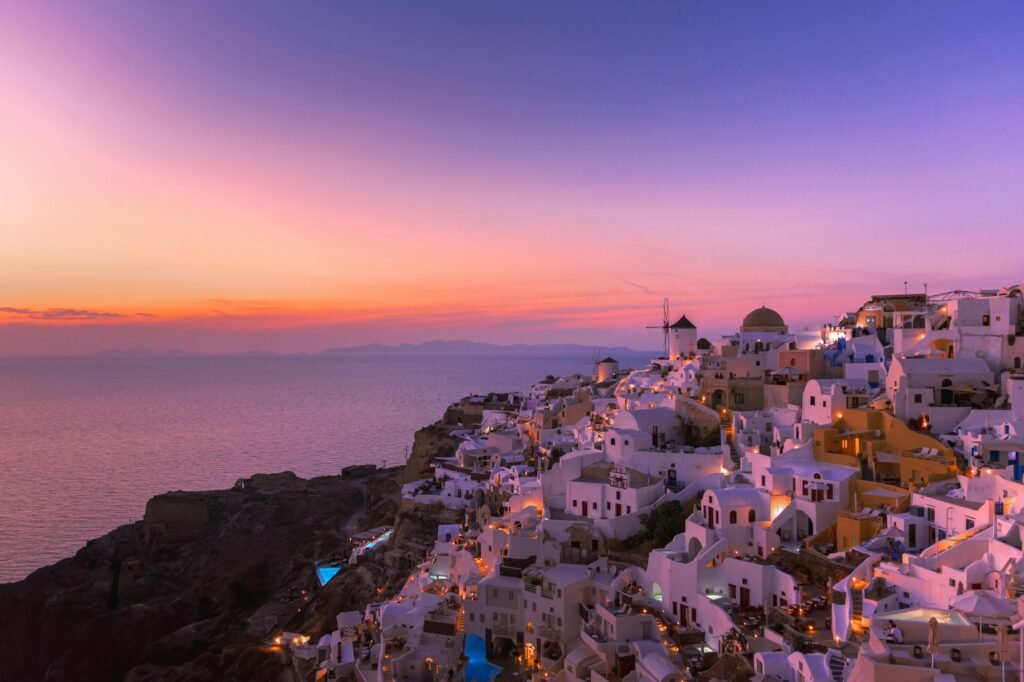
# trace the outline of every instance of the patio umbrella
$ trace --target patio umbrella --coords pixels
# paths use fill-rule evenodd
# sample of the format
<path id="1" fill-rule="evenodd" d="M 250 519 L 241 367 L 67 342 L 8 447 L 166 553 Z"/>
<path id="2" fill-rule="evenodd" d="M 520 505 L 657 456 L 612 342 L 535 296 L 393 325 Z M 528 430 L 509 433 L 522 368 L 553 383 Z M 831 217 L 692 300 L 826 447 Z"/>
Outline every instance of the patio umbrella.
<path id="1" fill-rule="evenodd" d="M 1013 616 L 1016 610 L 1013 602 L 994 596 L 989 591 L 981 590 L 972 590 L 955 599 L 952 604 L 952 608 L 977 619 L 979 623 L 979 640 L 981 636 L 981 625 L 986 620 L 990 622 L 997 621 L 1008 622 Z"/>
<path id="2" fill-rule="evenodd" d="M 929 621 L 927 652 L 931 654 L 931 667 L 934 668 L 935 660 L 935 654 L 938 653 L 939 648 L 938 644 L 938 620 L 933 616 Z"/>
<path id="3" fill-rule="evenodd" d="M 1007 627 L 1005 624 L 999 624 L 997 631 L 997 647 L 1001 668 L 1001 677 L 1003 682 L 1005 682 L 1005 660 L 1008 655 L 1009 649 L 1009 645 Z"/>

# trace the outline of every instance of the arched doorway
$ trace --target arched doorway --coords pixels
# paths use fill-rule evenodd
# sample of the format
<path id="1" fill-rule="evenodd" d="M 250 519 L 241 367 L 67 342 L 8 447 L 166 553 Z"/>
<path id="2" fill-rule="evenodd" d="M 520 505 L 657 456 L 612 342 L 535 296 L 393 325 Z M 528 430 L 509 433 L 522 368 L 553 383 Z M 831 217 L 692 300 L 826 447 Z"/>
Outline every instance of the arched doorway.
<path id="1" fill-rule="evenodd" d="M 804 512 L 798 509 L 795 516 L 796 534 L 796 538 L 801 541 L 814 535 L 814 527 L 813 520 Z"/>
<path id="2" fill-rule="evenodd" d="M 953 404 L 952 379 L 942 379 L 940 395 L 940 403 L 943 405 L 949 405 Z"/>
<path id="3" fill-rule="evenodd" d="M 717 388 L 712 394 L 712 407 L 716 409 L 716 410 L 725 407 L 725 394 L 723 390 Z"/>
<path id="4" fill-rule="evenodd" d="M 693 561 L 702 549 L 702 543 L 695 537 L 689 539 L 687 553 L 688 561 Z"/>

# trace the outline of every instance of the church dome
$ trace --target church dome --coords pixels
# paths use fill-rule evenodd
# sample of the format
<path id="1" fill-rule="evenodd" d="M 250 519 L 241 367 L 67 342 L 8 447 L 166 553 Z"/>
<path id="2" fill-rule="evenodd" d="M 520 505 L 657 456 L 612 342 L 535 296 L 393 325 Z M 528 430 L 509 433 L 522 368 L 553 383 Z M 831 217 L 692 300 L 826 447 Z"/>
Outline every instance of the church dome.
<path id="1" fill-rule="evenodd" d="M 741 331 L 750 332 L 759 332 L 757 331 L 786 333 L 788 329 L 785 322 L 780 314 L 772 309 L 763 306 L 750 312 L 743 320 L 741 327 Z"/>

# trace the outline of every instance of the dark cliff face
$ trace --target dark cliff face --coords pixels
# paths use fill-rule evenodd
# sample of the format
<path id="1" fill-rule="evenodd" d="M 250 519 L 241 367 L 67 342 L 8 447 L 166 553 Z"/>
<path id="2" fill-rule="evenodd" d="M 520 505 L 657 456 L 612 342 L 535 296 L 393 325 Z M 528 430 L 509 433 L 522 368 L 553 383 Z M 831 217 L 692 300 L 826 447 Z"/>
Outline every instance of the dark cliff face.
<path id="1" fill-rule="evenodd" d="M 317 597 L 313 562 L 341 555 L 349 530 L 392 522 L 398 510 L 399 490 L 394 471 L 350 481 L 331 476 L 304 481 L 289 474 L 255 477 L 227 492 L 169 493 L 150 500 L 144 520 L 121 528 L 91 542 L 71 558 L 39 570 L 19 583 L 0 585 L 0 682 L 155 680 L 279 680 L 288 668 L 287 653 L 263 646 L 266 636 L 248 621 L 257 609 L 267 608 L 298 625 L 316 623 L 328 628 L 333 607 L 360 608 L 377 595 L 376 584 L 382 577 L 366 568 L 356 569 Z"/>
<path id="2" fill-rule="evenodd" d="M 432 475 L 432 461 L 438 457 L 449 457 L 454 455 L 460 441 L 449 434 L 454 430 L 460 427 L 439 422 L 418 430 L 415 434 L 413 446 L 406 463 L 402 476 L 402 482 L 406 483 L 418 480 Z"/>

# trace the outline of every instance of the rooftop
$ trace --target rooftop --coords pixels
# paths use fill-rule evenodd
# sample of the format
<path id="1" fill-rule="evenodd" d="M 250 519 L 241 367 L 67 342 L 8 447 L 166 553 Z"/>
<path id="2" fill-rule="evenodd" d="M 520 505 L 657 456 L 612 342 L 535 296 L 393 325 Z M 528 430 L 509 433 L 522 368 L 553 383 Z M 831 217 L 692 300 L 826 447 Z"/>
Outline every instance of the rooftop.
<path id="1" fill-rule="evenodd" d="M 918 493 L 923 497 L 956 505 L 967 509 L 976 510 L 980 509 L 985 506 L 985 502 L 976 502 L 967 500 L 961 497 L 953 497 L 945 494 L 925 493 Z"/>
<path id="2" fill-rule="evenodd" d="M 580 477 L 575 480 L 582 482 L 609 484 L 613 465 L 609 462 L 599 462 L 582 468 Z M 661 480 L 660 476 L 648 473 L 640 472 L 627 467 L 622 468 L 627 475 L 629 488 L 640 488 L 658 484 Z"/>
<path id="3" fill-rule="evenodd" d="M 677 320 L 674 324 L 670 325 L 670 328 L 675 329 L 696 329 L 696 325 L 695 325 L 684 315 Z"/>
<path id="4" fill-rule="evenodd" d="M 744 318 L 741 325 L 741 330 L 752 331 L 770 330 L 772 328 L 785 327 L 786 323 L 780 314 L 774 310 L 763 306 L 754 310 L 747 314 Z"/>

